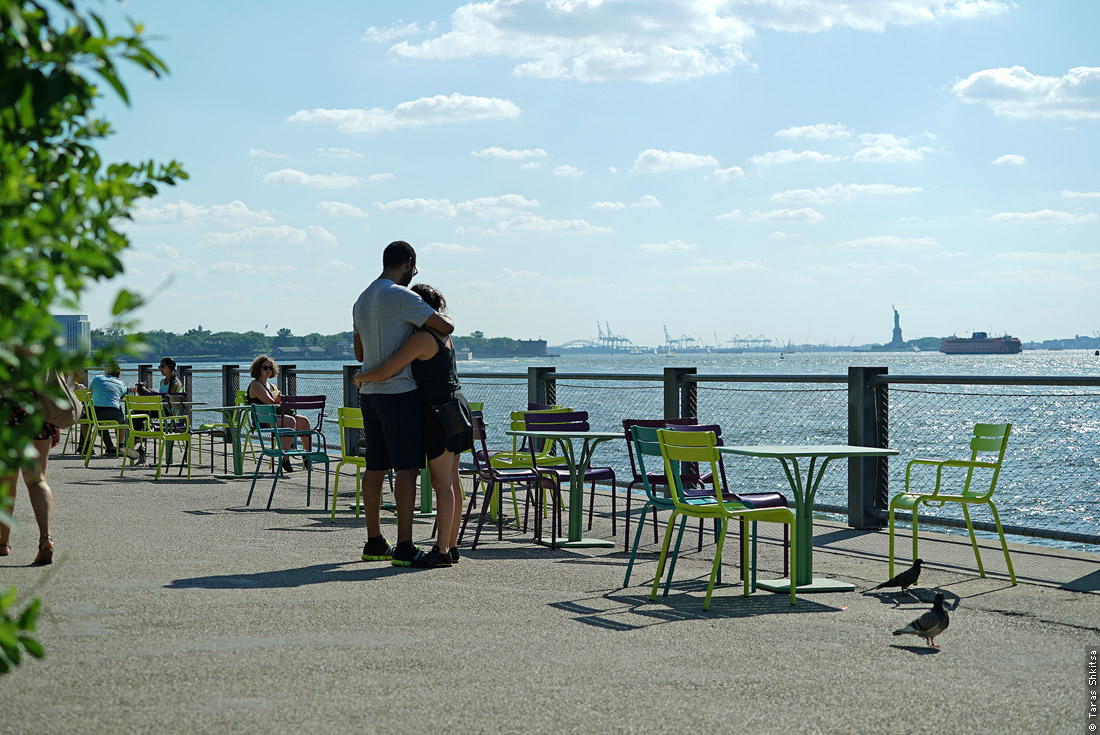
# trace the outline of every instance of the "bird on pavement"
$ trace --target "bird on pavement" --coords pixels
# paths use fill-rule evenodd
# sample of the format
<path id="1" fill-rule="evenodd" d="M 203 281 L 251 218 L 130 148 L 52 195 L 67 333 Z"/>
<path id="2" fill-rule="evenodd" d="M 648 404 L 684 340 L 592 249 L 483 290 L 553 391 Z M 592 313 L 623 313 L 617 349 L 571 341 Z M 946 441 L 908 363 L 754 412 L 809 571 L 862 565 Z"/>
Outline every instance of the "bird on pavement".
<path id="1" fill-rule="evenodd" d="M 907 591 L 907 588 L 916 583 L 920 575 L 922 560 L 918 558 L 910 568 L 900 573 L 888 580 L 870 589 L 869 591 L 892 587 L 900 587 L 902 591 Z"/>
<path id="2" fill-rule="evenodd" d="M 950 621 L 948 613 L 944 608 L 945 596 L 941 593 L 937 593 L 932 608 L 921 615 L 903 628 L 894 631 L 893 635 L 913 634 L 924 638 L 929 645 L 935 648 L 940 648 L 935 644 L 933 639 L 947 629 Z"/>

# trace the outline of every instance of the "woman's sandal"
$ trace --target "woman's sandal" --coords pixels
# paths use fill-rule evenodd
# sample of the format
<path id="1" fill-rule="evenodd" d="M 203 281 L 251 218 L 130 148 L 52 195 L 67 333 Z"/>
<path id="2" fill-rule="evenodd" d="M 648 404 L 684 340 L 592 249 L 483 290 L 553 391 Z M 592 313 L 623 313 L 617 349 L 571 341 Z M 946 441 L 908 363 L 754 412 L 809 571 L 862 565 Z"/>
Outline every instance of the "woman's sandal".
<path id="1" fill-rule="evenodd" d="M 0 545 L 0 556 L 8 556 L 10 553 L 10 548 L 11 550 L 10 544 L 5 543 Z"/>
<path id="2" fill-rule="evenodd" d="M 33 563 L 35 565 L 47 565 L 52 564 L 53 558 L 53 550 L 52 538 L 49 534 L 40 539 L 40 545 L 38 553 Z"/>

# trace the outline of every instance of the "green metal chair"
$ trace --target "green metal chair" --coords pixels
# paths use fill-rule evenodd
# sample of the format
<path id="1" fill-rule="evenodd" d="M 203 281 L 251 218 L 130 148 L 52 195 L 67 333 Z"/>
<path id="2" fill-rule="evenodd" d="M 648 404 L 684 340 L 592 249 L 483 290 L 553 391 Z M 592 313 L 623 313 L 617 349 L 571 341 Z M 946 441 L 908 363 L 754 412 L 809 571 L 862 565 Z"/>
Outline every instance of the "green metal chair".
<path id="1" fill-rule="evenodd" d="M 918 558 L 918 508 L 922 505 L 940 507 L 949 502 L 961 504 L 981 578 L 985 575 L 969 512 L 969 505 L 989 505 L 998 532 L 1012 585 L 1017 583 L 997 509 L 992 499 L 1002 465 L 1012 424 L 978 424 L 974 427 L 969 460 L 941 460 L 921 458 L 912 460 L 907 466 L 905 483 L 906 491 L 892 497 L 889 509 L 889 574 L 893 576 L 894 560 L 895 510 L 900 509 L 912 512 L 913 560 Z M 930 493 L 911 490 L 911 470 L 918 465 L 937 467 L 935 489 Z M 955 494 L 942 491 L 944 468 L 966 469 L 966 476 L 960 493 Z M 988 487 L 974 488 L 975 473 L 977 469 L 992 470 Z M 979 460 L 979 455 L 985 456 L 996 455 L 996 459 Z"/>
<path id="2" fill-rule="evenodd" d="M 663 457 L 657 435 L 658 428 L 633 425 L 629 429 L 639 474 L 647 499 L 639 516 L 639 520 L 622 587 L 628 587 L 641 536 L 644 530 L 644 518 L 649 509 L 675 511 L 675 505 L 671 497 L 659 494 L 651 484 L 646 465 L 646 457 L 652 457 L 651 464 L 659 462 L 663 464 Z M 679 544 L 673 554 L 678 554 Z"/>
<path id="3" fill-rule="evenodd" d="M 191 436 L 188 417 L 184 414 L 169 414 L 162 396 L 140 396 L 126 395 L 124 399 L 129 427 L 127 433 L 126 446 L 127 450 L 133 448 L 137 438 L 153 439 L 156 447 L 156 469 L 155 480 L 161 477 L 161 460 L 165 453 L 169 442 L 179 442 L 186 445 L 185 453 L 188 479 L 191 477 Z M 120 472 L 120 478 L 124 476 L 127 460 L 124 455 Z M 181 461 L 180 475 L 184 466 Z"/>
<path id="4" fill-rule="evenodd" d="M 730 519 L 740 520 L 747 535 L 751 522 L 758 521 L 785 523 L 793 527 L 796 514 L 789 508 L 754 508 L 746 503 L 724 499 L 721 484 L 720 456 L 717 450 L 717 438 L 713 432 L 688 432 L 658 429 L 657 437 L 665 468 L 664 474 L 672 480 L 672 493 L 673 509 L 667 525 L 664 540 L 650 599 L 655 600 L 668 555 L 672 532 L 677 516 L 682 516 L 677 548 L 684 532 L 684 517 L 715 518 L 719 523 L 717 546 L 703 606 L 703 610 L 709 610 L 714 585 L 721 566 L 723 548 Z M 713 495 L 703 498 L 687 495 L 679 469 L 685 463 L 710 464 Z M 792 579 L 796 578 L 797 542 L 796 534 L 790 533 L 790 573 Z M 750 563 L 749 544 L 741 544 L 742 568 L 747 569 Z M 750 594 L 750 574 L 742 574 L 745 597 Z M 790 604 L 796 604 L 796 584 L 790 586 Z M 669 585 L 666 581 L 664 595 L 668 595 Z"/>
<path id="5" fill-rule="evenodd" d="M 102 439 L 101 431 L 126 431 L 127 424 L 113 420 L 101 419 L 97 418 L 95 407 L 91 398 L 91 392 L 89 389 L 85 404 L 85 415 L 89 420 L 89 434 L 85 451 L 84 465 L 87 467 L 94 450 L 96 439 Z M 122 455 L 123 443 L 116 438 L 116 456 Z"/>
<path id="6" fill-rule="evenodd" d="M 88 434 L 92 425 L 92 421 L 89 417 L 87 407 L 90 401 L 91 393 L 90 389 L 74 389 L 74 393 L 77 398 L 85 408 L 79 420 L 67 431 L 65 442 L 62 447 L 61 454 L 65 453 L 71 441 L 74 451 L 78 454 L 83 454 L 85 447 L 79 444 L 79 439 L 82 435 L 89 441 Z"/>
<path id="7" fill-rule="evenodd" d="M 362 413 L 359 408 L 342 407 L 338 409 L 338 423 L 340 434 L 341 457 L 336 467 L 333 494 L 333 501 L 330 522 L 335 523 L 336 504 L 341 467 L 346 464 L 355 467 L 355 518 L 359 517 L 361 474 L 366 467 L 366 458 L 357 453 L 357 447 L 348 445 L 348 430 L 362 430 L 364 426 Z"/>
<path id="8" fill-rule="evenodd" d="M 274 405 L 253 405 L 251 411 L 253 423 L 260 436 L 261 460 L 257 463 L 247 499 L 245 505 L 250 505 L 263 457 L 271 457 L 275 463 L 275 472 L 266 508 L 270 509 L 276 486 L 283 473 L 282 460 L 289 458 L 301 458 L 311 460 L 306 465 L 307 476 L 306 501 L 308 507 L 311 502 L 311 483 L 314 463 L 323 461 L 325 470 L 325 509 L 328 509 L 329 474 L 330 468 L 326 439 L 319 425 L 323 419 L 324 396 L 297 396 L 306 410 L 319 410 L 318 425 L 307 430 L 278 427 L 280 406 Z M 314 444 L 313 450 L 297 449 L 297 441 L 308 435 L 312 437 Z M 291 449 L 283 449 L 281 440 L 285 437 L 291 437 L 294 441 Z M 284 404 L 289 404 L 288 397 L 283 397 Z"/>

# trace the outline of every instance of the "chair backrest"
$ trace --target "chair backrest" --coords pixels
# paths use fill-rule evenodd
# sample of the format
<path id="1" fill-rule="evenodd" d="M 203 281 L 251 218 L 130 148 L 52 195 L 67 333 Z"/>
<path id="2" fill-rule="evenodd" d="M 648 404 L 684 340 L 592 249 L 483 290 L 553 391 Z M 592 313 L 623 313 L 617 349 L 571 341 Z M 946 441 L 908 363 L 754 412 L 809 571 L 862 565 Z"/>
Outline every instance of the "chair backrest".
<path id="1" fill-rule="evenodd" d="M 685 463 L 709 464 L 715 497 L 720 497 L 721 493 L 719 462 L 720 456 L 716 450 L 717 438 L 713 432 L 690 432 L 667 429 L 657 429 L 657 435 L 659 444 L 664 461 L 665 473 L 669 478 L 674 502 L 677 506 L 689 507 L 686 484 L 678 468 Z"/>
<path id="2" fill-rule="evenodd" d="M 263 438 L 269 435 L 274 435 L 278 422 L 277 406 L 265 404 L 252 404 L 250 413 L 252 418 L 254 430 Z"/>
<path id="3" fill-rule="evenodd" d="M 637 426 L 655 429 L 671 426 L 694 425 L 697 420 L 692 416 L 691 418 L 666 419 L 624 419 L 622 423 L 626 440 L 629 460 L 634 482 L 645 482 L 645 469 L 639 470 L 639 466 L 635 459 L 635 442 L 630 427 Z M 655 470 L 649 474 L 663 474 Z M 652 441 L 656 444 L 656 437 L 654 433 Z"/>
<path id="4" fill-rule="evenodd" d="M 631 440 L 628 444 L 631 448 L 631 454 L 637 453 L 637 464 L 640 480 L 647 495 L 652 500 L 658 500 L 655 489 L 651 484 L 646 464 L 646 457 L 650 457 L 650 466 L 663 467 L 663 457 L 657 433 L 659 429 L 655 426 L 645 426 L 634 423 L 627 430 Z M 664 473 L 657 473 L 655 477 L 665 478 Z"/>
<path id="5" fill-rule="evenodd" d="M 166 413 L 166 409 L 163 401 L 161 395 L 151 396 L 124 395 L 123 399 L 128 420 L 131 426 L 133 426 L 135 418 L 141 418 L 144 416 L 153 416 L 160 417 Z"/>
<path id="6" fill-rule="evenodd" d="M 234 405 L 243 405 L 247 404 L 247 391 L 242 390 L 238 390 L 234 392 Z"/>
<path id="7" fill-rule="evenodd" d="M 364 422 L 361 410 L 359 408 L 347 407 L 340 407 L 338 410 L 338 424 L 340 431 L 340 438 L 341 454 L 344 458 L 356 456 L 356 452 L 349 449 L 347 442 L 348 430 L 362 430 L 364 427 Z"/>
<path id="8" fill-rule="evenodd" d="M 588 420 L 589 416 L 587 411 L 569 411 L 567 412 L 528 412 L 523 419 L 528 431 L 590 431 Z"/>
<path id="9" fill-rule="evenodd" d="M 549 410 L 559 408 L 558 404 L 553 404 L 531 403 L 529 402 L 527 406 L 527 411 Z"/>
<path id="10" fill-rule="evenodd" d="M 976 424 L 973 431 L 974 438 L 970 441 L 971 455 L 971 461 L 989 462 L 993 467 L 993 473 L 988 490 L 975 491 L 971 489 L 971 482 L 973 478 L 974 468 L 969 468 L 963 491 L 964 495 L 990 496 L 994 492 L 998 479 L 1012 426 L 1011 422 L 1003 424 Z M 996 453 L 997 457 L 995 461 L 991 459 L 978 456 Z"/>
<path id="11" fill-rule="evenodd" d="M 313 428 L 318 430 L 322 429 L 327 398 L 323 393 L 318 395 L 284 395 L 279 405 L 279 412 L 280 416 L 286 415 L 291 410 L 298 414 L 309 411 L 318 411 Z"/>
<path id="12" fill-rule="evenodd" d="M 490 480 L 492 473 L 492 468 L 488 461 L 489 453 L 487 445 L 485 425 L 482 414 L 478 411 L 474 411 L 471 417 L 473 440 L 472 455 L 475 472 L 483 479 Z M 485 459 L 485 466 L 481 465 L 480 457 Z M 478 445 L 480 442 L 480 450 Z"/>
<path id="13" fill-rule="evenodd" d="M 531 410 L 527 411 L 513 411 L 510 416 L 510 429 L 513 431 L 523 431 L 527 429 L 525 418 L 528 414 L 555 413 L 564 413 L 571 412 L 572 408 L 562 407 L 551 407 L 553 408 Z M 521 442 L 518 437 L 513 437 L 513 455 L 518 456 L 519 454 L 527 451 L 529 443 L 526 437 Z M 552 446 L 552 443 L 548 443 L 541 441 L 536 443 L 536 450 L 542 452 L 545 447 Z M 534 404 L 537 405 L 546 405 L 544 404 Z"/>
<path id="14" fill-rule="evenodd" d="M 715 434 L 716 440 L 716 446 L 723 446 L 723 442 L 721 436 L 722 431 L 720 425 L 715 424 L 675 425 L 670 423 L 666 428 L 674 431 L 693 432 L 711 432 Z M 700 475 L 697 465 L 689 465 L 686 470 L 681 472 L 681 477 L 690 478 L 698 482 Z M 728 490 L 728 484 L 724 464 L 724 458 L 719 454 L 719 459 L 718 466 L 721 473 L 721 487 Z"/>
<path id="15" fill-rule="evenodd" d="M 184 404 L 189 400 L 187 392 L 172 392 L 160 394 L 160 398 L 165 408 L 165 415 L 182 415 L 186 413 L 188 407 Z"/>

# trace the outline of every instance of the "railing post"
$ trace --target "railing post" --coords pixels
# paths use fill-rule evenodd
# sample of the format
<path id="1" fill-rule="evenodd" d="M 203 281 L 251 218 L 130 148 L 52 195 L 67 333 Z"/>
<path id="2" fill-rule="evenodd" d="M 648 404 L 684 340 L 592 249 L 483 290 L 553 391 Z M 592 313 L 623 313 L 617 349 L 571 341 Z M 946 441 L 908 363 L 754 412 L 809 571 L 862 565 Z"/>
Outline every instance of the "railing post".
<path id="1" fill-rule="evenodd" d="M 882 448 L 888 447 L 888 416 L 885 408 L 888 404 L 887 384 L 876 384 L 875 377 L 889 373 L 887 367 L 849 367 L 848 393 L 849 445 Z M 883 526 L 883 521 L 872 517 L 871 510 L 887 508 L 888 484 L 887 486 L 886 458 L 850 458 L 848 477 L 848 523 L 854 529 L 865 529 Z"/>
<path id="2" fill-rule="evenodd" d="M 342 367 L 343 395 L 343 407 L 358 409 L 360 392 L 353 380 L 354 375 L 363 368 L 359 362 L 355 364 L 347 364 Z M 344 446 L 349 448 L 350 453 L 359 455 L 357 446 L 359 429 L 344 429 Z"/>
<path id="3" fill-rule="evenodd" d="M 556 381 L 554 377 L 555 367 L 528 367 L 528 403 L 556 404 Z"/>
<path id="4" fill-rule="evenodd" d="M 177 369 L 176 374 L 181 383 L 182 389 L 186 395 L 188 401 L 194 401 L 193 386 L 192 365 L 177 365 Z M 183 412 L 188 418 L 189 422 L 191 418 L 192 407 L 188 405 L 183 407 Z"/>
<path id="5" fill-rule="evenodd" d="M 697 389 L 694 383 L 683 380 L 683 376 L 696 374 L 698 368 L 692 367 L 665 367 L 664 372 L 664 418 L 673 418 L 692 417 L 696 416 L 697 404 Z"/>
<path id="6" fill-rule="evenodd" d="M 281 394 L 293 396 L 297 395 L 296 384 L 296 364 L 280 365 L 280 371 L 277 380 L 278 387 Z"/>
<path id="7" fill-rule="evenodd" d="M 137 382 L 143 384 L 149 389 L 153 389 L 152 380 L 152 364 L 138 364 L 137 369 L 138 375 Z"/>
<path id="8" fill-rule="evenodd" d="M 221 368 L 221 376 L 222 394 L 221 398 L 223 406 L 230 406 L 235 405 L 236 397 L 236 393 L 240 388 L 240 374 L 238 365 L 228 364 L 223 364 Z"/>

